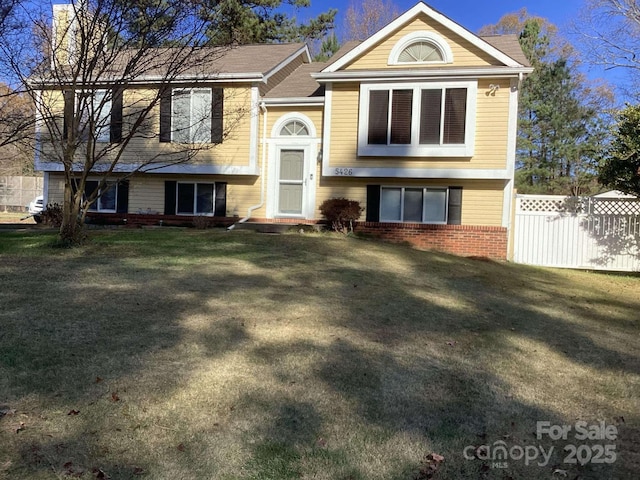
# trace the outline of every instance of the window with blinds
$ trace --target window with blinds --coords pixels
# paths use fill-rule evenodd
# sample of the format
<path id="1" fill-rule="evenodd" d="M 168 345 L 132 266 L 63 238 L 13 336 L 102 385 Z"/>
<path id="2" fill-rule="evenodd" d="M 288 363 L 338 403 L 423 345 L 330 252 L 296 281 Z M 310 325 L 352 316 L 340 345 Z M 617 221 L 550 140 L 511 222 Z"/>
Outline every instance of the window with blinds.
<path id="1" fill-rule="evenodd" d="M 467 88 L 423 88 L 417 87 L 410 89 L 373 89 L 369 91 L 367 135 L 367 144 L 372 145 L 447 145 L 466 144 Z"/>

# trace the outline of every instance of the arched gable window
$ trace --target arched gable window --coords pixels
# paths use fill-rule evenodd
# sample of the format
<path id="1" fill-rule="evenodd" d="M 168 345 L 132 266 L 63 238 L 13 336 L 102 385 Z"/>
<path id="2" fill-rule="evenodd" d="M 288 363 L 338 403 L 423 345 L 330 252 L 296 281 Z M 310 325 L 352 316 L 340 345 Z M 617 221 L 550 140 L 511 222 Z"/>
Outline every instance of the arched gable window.
<path id="1" fill-rule="evenodd" d="M 280 136 L 309 136 L 309 131 L 305 124 L 300 121 L 296 120 L 292 120 L 283 126 L 280 131 Z"/>
<path id="2" fill-rule="evenodd" d="M 447 42 L 439 35 L 433 32 L 425 31 L 420 31 L 409 34 L 402 38 L 393 48 L 389 56 L 388 63 L 390 65 L 432 64 L 445 63 L 453 63 L 453 54 Z"/>

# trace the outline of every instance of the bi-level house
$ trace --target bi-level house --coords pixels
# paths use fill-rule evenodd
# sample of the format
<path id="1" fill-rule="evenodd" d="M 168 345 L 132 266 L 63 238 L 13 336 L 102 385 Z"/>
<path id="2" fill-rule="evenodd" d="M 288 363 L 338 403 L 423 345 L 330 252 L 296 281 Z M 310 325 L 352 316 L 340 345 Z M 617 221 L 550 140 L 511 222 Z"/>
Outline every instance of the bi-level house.
<path id="1" fill-rule="evenodd" d="M 231 49 L 213 63 L 193 88 L 183 79 L 153 112 L 158 136 L 133 142 L 113 178 L 126 173 L 127 164 L 148 156 L 174 142 L 187 142 L 196 137 L 215 146 L 197 153 L 189 162 L 137 173 L 102 196 L 91 209 L 94 216 L 126 222 L 184 223 L 204 214 L 231 225 L 237 221 L 311 223 L 323 220 L 318 207 L 326 199 L 340 197 L 357 200 L 366 208 L 356 231 L 465 255 L 507 258 L 512 206 L 519 89 L 524 76 L 532 71 L 514 35 L 480 37 L 423 3 L 419 3 L 364 42 L 346 44 L 328 63 L 312 62 L 305 44 L 246 45 Z M 62 201 L 61 165 L 40 157 L 36 167 L 44 171 L 46 202 Z M 199 105 L 213 105 L 197 132 L 180 128 L 183 117 L 197 110 Z M 226 113 L 242 110 L 247 114 L 231 119 Z M 219 134 L 232 121 L 234 126 L 224 138 Z M 113 129 L 105 132 L 104 142 L 112 141 Z M 144 88 L 154 87 L 149 78 Z"/>

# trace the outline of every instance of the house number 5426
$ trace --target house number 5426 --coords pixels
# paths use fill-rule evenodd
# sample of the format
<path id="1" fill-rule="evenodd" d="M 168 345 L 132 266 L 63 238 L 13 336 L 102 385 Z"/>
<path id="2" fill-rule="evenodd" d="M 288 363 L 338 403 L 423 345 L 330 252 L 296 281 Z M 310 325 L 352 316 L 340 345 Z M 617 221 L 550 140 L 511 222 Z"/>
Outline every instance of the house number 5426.
<path id="1" fill-rule="evenodd" d="M 352 176 L 353 174 L 353 169 L 351 168 L 335 168 L 335 175 L 342 176 Z"/>

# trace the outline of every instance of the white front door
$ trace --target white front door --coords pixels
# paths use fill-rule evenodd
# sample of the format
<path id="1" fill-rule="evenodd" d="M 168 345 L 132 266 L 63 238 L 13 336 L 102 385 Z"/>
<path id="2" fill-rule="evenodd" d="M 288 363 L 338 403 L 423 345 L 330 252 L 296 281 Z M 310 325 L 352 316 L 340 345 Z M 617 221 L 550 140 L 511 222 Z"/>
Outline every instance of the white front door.
<path id="1" fill-rule="evenodd" d="M 305 213 L 305 205 L 307 181 L 307 171 L 305 157 L 305 149 L 285 148 L 279 149 L 279 167 L 277 201 L 277 214 L 280 216 L 303 216 Z"/>
<path id="2" fill-rule="evenodd" d="M 317 155 L 319 140 L 312 122 L 309 118 L 302 114 L 296 113 L 291 113 L 283 116 L 275 124 L 272 130 L 272 136 L 269 140 L 268 183 L 268 192 L 266 202 L 266 213 L 269 218 L 315 219 L 315 203 L 317 159 Z"/>

